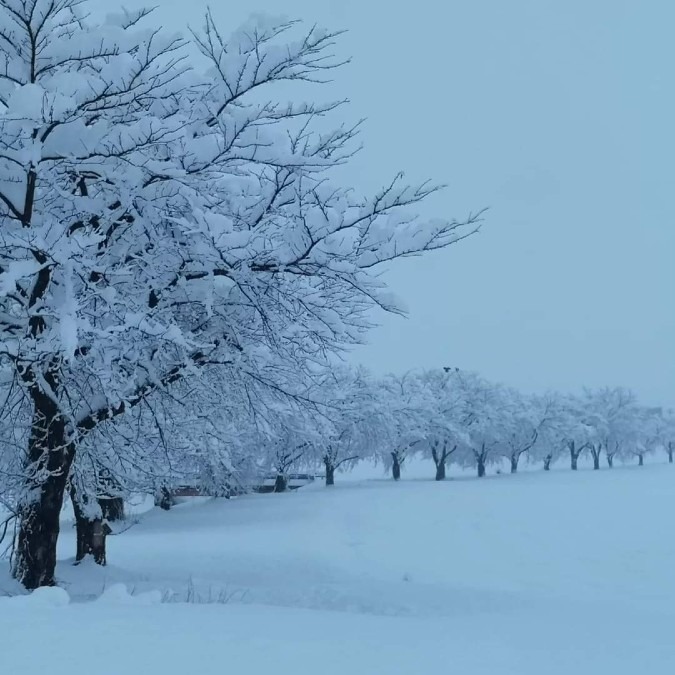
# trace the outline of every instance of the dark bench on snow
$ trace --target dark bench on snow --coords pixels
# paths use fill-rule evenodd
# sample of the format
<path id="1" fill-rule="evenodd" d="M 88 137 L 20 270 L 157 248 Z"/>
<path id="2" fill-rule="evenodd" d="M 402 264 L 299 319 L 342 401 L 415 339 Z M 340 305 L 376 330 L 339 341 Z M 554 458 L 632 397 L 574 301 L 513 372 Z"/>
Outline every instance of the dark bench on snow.
<path id="1" fill-rule="evenodd" d="M 265 477 L 264 481 L 260 485 L 253 487 L 253 491 L 260 493 L 282 492 L 286 490 L 294 490 L 302 487 L 314 481 L 317 477 L 316 475 L 304 473 L 282 474 L 271 474 Z"/>
<path id="2" fill-rule="evenodd" d="M 281 474 L 268 474 L 261 483 L 248 486 L 252 492 L 263 493 L 281 492 L 287 490 L 296 490 L 324 476 L 305 473 Z M 203 497 L 216 496 L 203 488 L 193 485 L 178 485 L 173 488 L 161 488 L 155 497 L 155 503 L 162 508 L 167 509 L 173 505 L 176 498 L 193 497 Z M 226 494 L 220 496 L 228 498 L 246 491 L 242 489 L 238 490 L 233 489 Z"/>

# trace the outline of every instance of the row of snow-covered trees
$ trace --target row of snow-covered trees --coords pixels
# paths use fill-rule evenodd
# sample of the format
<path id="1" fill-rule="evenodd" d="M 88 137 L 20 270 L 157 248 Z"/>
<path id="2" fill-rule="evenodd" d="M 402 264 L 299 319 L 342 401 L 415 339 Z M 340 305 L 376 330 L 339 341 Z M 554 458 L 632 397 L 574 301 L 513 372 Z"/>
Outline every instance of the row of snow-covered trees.
<path id="1" fill-rule="evenodd" d="M 163 486 L 192 485 L 209 494 L 224 495 L 254 486 L 264 477 L 275 476 L 277 492 L 285 489 L 289 474 L 300 472 L 323 473 L 327 485 L 333 485 L 338 469 L 350 469 L 363 460 L 387 466 L 395 480 L 400 478 L 404 464 L 414 457 L 429 459 L 436 480 L 444 480 L 448 464 L 474 469 L 482 478 L 491 464 L 500 471 L 505 464 L 514 474 L 524 460 L 549 470 L 554 463 L 565 461 L 576 471 L 581 457 L 591 460 L 595 470 L 605 463 L 635 461 L 642 465 L 647 454 L 663 451 L 672 464 L 675 447 L 675 415 L 673 411 L 642 406 L 632 392 L 620 387 L 583 390 L 580 394 L 549 393 L 535 396 L 489 381 L 474 372 L 443 369 L 376 378 L 363 369 L 340 365 L 315 374 L 303 400 L 283 398 L 269 399 L 260 411 L 248 403 L 254 396 L 241 392 L 238 406 L 233 407 L 232 391 L 228 392 L 229 409 L 214 385 L 211 402 L 213 414 L 191 412 L 184 396 L 179 404 L 168 399 L 152 414 L 163 416 L 158 431 L 171 429 L 170 438 L 156 444 L 162 449 L 152 469 L 138 484 L 129 484 L 128 490 L 158 490 Z M 149 436 L 144 437 L 146 459 Z"/>
<path id="2" fill-rule="evenodd" d="M 475 468 L 479 477 L 485 476 L 487 465 L 508 463 L 511 473 L 516 472 L 523 457 L 542 464 L 545 471 L 563 457 L 568 458 L 572 469 L 577 470 L 579 458 L 587 454 L 592 460 L 594 469 L 600 469 L 602 456 L 611 468 L 616 460 L 626 461 L 633 459 L 642 465 L 646 454 L 659 450 L 665 452 L 672 464 L 675 447 L 675 414 L 670 410 L 641 406 L 632 391 L 619 387 L 583 390 L 581 394 L 564 394 L 553 392 L 541 395 L 525 394 L 515 389 L 490 382 L 476 374 L 452 368 L 390 378 L 383 383 L 389 392 L 397 392 L 402 413 L 397 418 L 405 421 L 400 428 L 400 442 L 390 449 L 394 478 L 399 474 L 401 464 L 412 454 L 423 454 L 434 461 L 437 481 L 444 478 L 448 461 Z"/>
<path id="3" fill-rule="evenodd" d="M 258 462 L 282 475 L 290 470 L 324 468 L 327 484 L 333 484 L 336 469 L 362 460 L 377 461 L 389 467 L 395 480 L 400 478 L 403 464 L 412 457 L 425 457 L 434 462 L 436 480 L 444 480 L 449 463 L 476 470 L 478 477 L 484 477 L 489 465 L 507 465 L 514 474 L 524 458 L 549 470 L 554 463 L 566 459 L 575 471 L 582 456 L 591 459 L 594 469 L 599 469 L 603 460 L 611 468 L 616 460 L 643 463 L 646 455 L 657 451 L 665 453 L 672 464 L 675 450 L 675 413 L 671 410 L 641 406 L 632 391 L 619 387 L 583 390 L 580 394 L 551 393 L 532 395 L 489 381 L 475 373 L 452 369 L 442 369 L 376 379 L 362 369 L 334 368 L 315 393 L 322 415 L 296 422 L 303 431 L 267 449 L 262 445 Z"/>
<path id="4" fill-rule="evenodd" d="M 0 522 L 0 537 L 13 531 L 12 571 L 27 588 L 54 584 L 60 509 L 68 495 L 74 504 L 78 531 L 78 557 L 91 553 L 102 562 L 110 501 L 131 490 L 160 487 L 175 474 L 192 473 L 222 489 L 224 476 L 242 476 L 255 462 L 254 446 L 279 457 L 279 464 L 290 464 L 306 448 L 308 420 L 330 419 L 317 390 L 333 355 L 363 338 L 374 308 L 398 311 L 380 280 L 378 267 L 398 258 L 449 246 L 475 231 L 479 219 L 419 221 L 409 210 L 437 189 L 431 184 L 408 186 L 399 175 L 370 197 L 336 180 L 335 168 L 347 163 L 358 149 L 358 124 L 345 123 L 345 101 L 315 101 L 316 87 L 345 62 L 336 53 L 339 34 L 284 20 L 255 19 L 227 38 L 208 14 L 202 29 L 184 38 L 157 27 L 150 11 L 122 12 L 99 22 L 87 14 L 87 0 L 0 0 L 0 497 L 8 518 Z M 336 467 L 343 459 L 347 433 L 326 450 L 327 467 Z"/>

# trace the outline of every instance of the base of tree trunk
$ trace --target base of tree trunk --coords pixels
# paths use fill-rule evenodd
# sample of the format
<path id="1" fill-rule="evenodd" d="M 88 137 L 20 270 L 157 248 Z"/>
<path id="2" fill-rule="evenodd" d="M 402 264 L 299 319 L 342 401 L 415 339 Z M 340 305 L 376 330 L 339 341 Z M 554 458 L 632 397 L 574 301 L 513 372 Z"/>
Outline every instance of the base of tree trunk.
<path id="1" fill-rule="evenodd" d="M 170 490 L 166 487 L 162 487 L 158 492 L 155 497 L 155 505 L 166 511 L 170 510 L 174 503 L 174 498 Z"/>
<path id="2" fill-rule="evenodd" d="M 106 565 L 106 539 L 111 530 L 106 522 L 101 519 L 90 520 L 82 519 L 76 522 L 77 539 L 76 558 L 76 564 L 78 564 L 88 556 L 92 556 L 95 563 L 104 566 Z"/>
<path id="3" fill-rule="evenodd" d="M 333 486 L 335 482 L 335 469 L 332 465 L 326 464 L 325 467 L 325 486 Z"/>
<path id="4" fill-rule="evenodd" d="M 639 455 L 638 458 L 638 465 L 640 466 L 644 466 L 644 459 L 643 455 Z"/>
<path id="5" fill-rule="evenodd" d="M 36 502 L 21 508 L 19 518 L 19 531 L 17 539 L 14 564 L 12 570 L 13 576 L 27 589 L 31 591 L 42 586 L 55 586 L 56 552 L 56 546 L 59 533 L 59 519 L 61 506 L 53 504 L 50 509 L 44 503 Z"/>
<path id="6" fill-rule="evenodd" d="M 608 468 L 613 468 L 613 456 L 609 456 L 608 454 L 607 459 Z"/>
<path id="7" fill-rule="evenodd" d="M 392 478 L 396 481 L 400 480 L 401 476 L 401 465 L 399 460 L 395 458 L 392 465 Z"/>
<path id="8" fill-rule="evenodd" d="M 46 456 L 46 476 L 35 479 L 35 484 L 29 480 L 25 486 L 32 495 L 31 501 L 19 505 L 19 527 L 12 567 L 12 575 L 28 590 L 55 585 L 56 549 L 60 526 L 60 515 L 65 495 L 67 479 L 74 455 L 74 448 L 66 442 L 65 419 L 60 416 L 52 400 L 44 394 L 32 392 L 35 408 L 27 458 L 28 466 L 39 466 Z"/>
<path id="9" fill-rule="evenodd" d="M 442 481 L 446 479 L 446 467 L 445 462 L 441 462 L 436 466 L 436 470 L 435 481 Z"/>
<path id="10" fill-rule="evenodd" d="M 571 470 L 575 470 L 574 471 L 578 470 L 578 465 L 577 458 L 575 457 L 571 459 Z"/>
<path id="11" fill-rule="evenodd" d="M 106 511 L 110 510 L 110 499 L 98 499 L 78 490 L 72 484 L 70 494 L 75 517 L 76 533 L 76 565 L 90 555 L 98 565 L 106 565 L 106 536 L 112 532 L 105 519 Z"/>
<path id="12" fill-rule="evenodd" d="M 477 465 L 477 476 L 480 478 L 485 477 L 486 473 L 486 468 L 484 463 L 480 461 Z"/>
<path id="13" fill-rule="evenodd" d="M 511 456 L 510 465 L 510 471 L 512 474 L 517 473 L 518 469 L 518 458 L 512 457 Z"/>
<path id="14" fill-rule="evenodd" d="M 544 470 L 546 471 L 550 471 L 550 466 L 552 461 L 552 457 L 546 457 L 544 460 Z"/>
<path id="15" fill-rule="evenodd" d="M 668 459 L 669 463 L 673 464 L 673 452 L 669 452 L 668 455 Z"/>
<path id="16" fill-rule="evenodd" d="M 594 457 L 593 460 L 594 463 L 593 468 L 595 470 L 599 470 L 600 468 L 600 460 L 599 455 L 598 457 Z"/>
<path id="17" fill-rule="evenodd" d="M 286 476 L 282 474 L 277 474 L 275 481 L 274 489 L 273 491 L 277 493 L 286 492 L 288 485 L 288 481 Z"/>

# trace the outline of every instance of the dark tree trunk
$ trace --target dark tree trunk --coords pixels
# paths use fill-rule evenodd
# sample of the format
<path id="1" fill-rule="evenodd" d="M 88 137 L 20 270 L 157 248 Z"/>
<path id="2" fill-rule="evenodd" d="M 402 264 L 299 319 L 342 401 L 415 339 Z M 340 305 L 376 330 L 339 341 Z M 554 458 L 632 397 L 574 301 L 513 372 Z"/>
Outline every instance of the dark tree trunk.
<path id="1" fill-rule="evenodd" d="M 166 487 L 161 487 L 155 498 L 155 504 L 163 510 L 169 511 L 174 504 L 174 499 L 172 494 L 170 490 Z"/>
<path id="2" fill-rule="evenodd" d="M 510 470 L 512 474 L 517 473 L 518 469 L 519 457 L 517 454 L 513 454 L 510 458 Z"/>
<path id="3" fill-rule="evenodd" d="M 278 473 L 275 480 L 274 491 L 280 493 L 286 491 L 288 486 L 288 480 L 286 476 L 282 473 Z"/>
<path id="4" fill-rule="evenodd" d="M 107 525 L 100 519 L 89 520 L 83 519 L 76 521 L 77 540 L 76 555 L 76 563 L 79 563 L 89 555 L 91 555 L 95 563 L 104 566 L 106 565 L 106 538 L 110 531 Z"/>
<path id="5" fill-rule="evenodd" d="M 593 460 L 593 469 L 595 470 L 599 470 L 600 468 L 600 452 L 598 451 L 593 450 L 592 452 Z"/>
<path id="6" fill-rule="evenodd" d="M 59 517 L 63 503 L 67 480 L 74 454 L 74 446 L 66 441 L 66 424 L 52 399 L 34 387 L 32 394 L 34 412 L 28 450 L 27 465 L 32 474 L 42 475 L 47 477 L 29 481 L 26 486 L 33 495 L 19 507 L 19 527 L 13 569 L 13 576 L 28 589 L 55 585 L 56 548 L 59 531 Z M 56 379 L 47 374 L 45 378 L 55 391 Z"/>
<path id="7" fill-rule="evenodd" d="M 583 447 L 578 447 L 575 442 L 569 442 L 568 447 L 570 452 L 571 466 L 571 470 L 578 470 L 578 459 L 581 454 Z"/>
<path id="8" fill-rule="evenodd" d="M 669 463 L 673 464 L 673 457 L 675 448 L 673 445 L 673 443 L 669 442 L 667 449 Z"/>
<path id="9" fill-rule="evenodd" d="M 71 486 L 71 494 L 76 524 L 76 563 L 80 562 L 90 554 L 98 565 L 106 565 L 106 538 L 111 530 L 103 519 L 100 502 L 94 512 L 98 512 L 98 517 L 92 517 L 87 513 L 90 500 L 89 496 L 77 492 Z"/>
<path id="10" fill-rule="evenodd" d="M 437 481 L 442 481 L 446 479 L 446 462 L 447 456 L 445 448 L 442 453 L 438 454 L 437 447 L 432 447 L 432 456 L 435 466 L 436 470 L 435 479 Z"/>
<path id="11" fill-rule="evenodd" d="M 395 481 L 400 480 L 401 474 L 401 462 L 399 457 L 397 453 L 392 453 L 392 476 Z"/>
<path id="12" fill-rule="evenodd" d="M 607 457 L 607 463 L 609 468 L 613 468 L 613 454 L 607 454 L 606 459 Z"/>
<path id="13" fill-rule="evenodd" d="M 639 454 L 638 457 L 638 465 L 640 466 L 644 466 L 644 458 L 643 454 Z"/>
<path id="14" fill-rule="evenodd" d="M 486 475 L 486 469 L 484 460 L 480 457 L 477 461 L 477 475 L 480 479 Z"/>
<path id="15" fill-rule="evenodd" d="M 549 454 L 550 455 L 545 456 L 544 461 L 544 469 L 545 471 L 549 471 L 553 456 Z"/>
<path id="16" fill-rule="evenodd" d="M 335 466 L 328 460 L 324 460 L 325 468 L 325 486 L 333 486 L 335 482 Z"/>

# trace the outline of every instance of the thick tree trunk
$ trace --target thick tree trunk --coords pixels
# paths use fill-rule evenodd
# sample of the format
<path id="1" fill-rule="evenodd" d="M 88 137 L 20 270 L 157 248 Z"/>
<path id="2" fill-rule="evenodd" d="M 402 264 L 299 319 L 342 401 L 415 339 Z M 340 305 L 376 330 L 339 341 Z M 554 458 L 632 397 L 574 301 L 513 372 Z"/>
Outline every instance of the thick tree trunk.
<path id="1" fill-rule="evenodd" d="M 607 463 L 609 468 L 613 468 L 613 455 L 609 454 L 608 453 L 606 457 L 607 459 Z"/>
<path id="2" fill-rule="evenodd" d="M 333 486 L 335 482 L 335 468 L 333 464 L 328 460 L 324 460 L 325 468 L 325 486 Z"/>
<path id="3" fill-rule="evenodd" d="M 36 501 L 23 505 L 20 509 L 20 520 L 13 574 L 17 580 L 30 590 L 43 586 L 55 586 L 56 548 L 59 531 L 59 520 L 65 489 L 65 479 L 50 476 L 40 487 Z"/>
<path id="4" fill-rule="evenodd" d="M 486 475 L 486 470 L 485 463 L 483 459 L 478 459 L 477 462 L 477 475 L 480 479 Z"/>
<path id="5" fill-rule="evenodd" d="M 87 514 L 87 510 L 84 504 L 80 503 L 80 498 L 71 489 L 71 497 L 75 514 L 76 528 L 76 564 L 84 560 L 87 556 L 91 555 L 95 563 L 102 565 L 106 565 L 106 537 L 110 533 L 110 529 L 102 517 L 92 517 Z"/>
<path id="6" fill-rule="evenodd" d="M 518 469 L 519 457 L 517 454 L 513 454 L 510 458 L 510 470 L 512 474 L 517 473 Z"/>
<path id="7" fill-rule="evenodd" d="M 401 474 L 401 463 L 399 457 L 397 453 L 391 453 L 392 457 L 392 478 L 396 481 L 400 480 Z"/>
<path id="8" fill-rule="evenodd" d="M 667 449 L 669 463 L 673 464 L 673 457 L 675 449 L 673 445 L 673 443 L 669 442 Z"/>
<path id="9" fill-rule="evenodd" d="M 106 537 L 111 531 L 106 521 L 108 508 L 106 503 L 113 500 L 99 500 L 93 508 L 90 503 L 91 497 L 77 492 L 74 487 L 71 487 L 71 499 L 75 515 L 76 529 L 76 563 L 81 562 L 86 556 L 91 555 L 96 563 L 100 565 L 106 565 Z"/>
<path id="10" fill-rule="evenodd" d="M 571 469 L 576 471 L 578 468 L 578 454 L 573 451 L 570 451 L 571 463 Z"/>
<path id="11" fill-rule="evenodd" d="M 639 454 L 638 457 L 638 465 L 640 466 L 644 466 L 644 458 L 643 454 Z"/>
<path id="12" fill-rule="evenodd" d="M 30 496 L 19 508 L 19 529 L 12 572 L 15 578 L 28 589 L 55 585 L 56 548 L 59 531 L 59 517 L 63 503 L 67 480 L 74 454 L 74 446 L 66 442 L 66 429 L 65 422 L 52 399 L 36 389 L 32 393 L 34 413 L 28 451 L 27 469 L 39 478 L 29 479 L 26 488 Z"/>
<path id="13" fill-rule="evenodd" d="M 288 486 L 288 480 L 286 476 L 282 473 L 278 473 L 275 480 L 274 491 L 280 493 L 286 491 Z"/>
<path id="14" fill-rule="evenodd" d="M 438 453 L 437 447 L 432 447 L 432 456 L 435 466 L 436 470 L 435 479 L 437 481 L 441 481 L 445 480 L 446 476 L 446 462 L 447 456 L 445 447 L 441 454 Z"/>
<path id="15" fill-rule="evenodd" d="M 600 453 L 595 451 L 592 452 L 593 460 L 593 469 L 595 470 L 599 470 L 600 468 Z"/>
<path id="16" fill-rule="evenodd" d="M 549 471 L 552 460 L 552 455 L 547 455 L 544 459 L 544 469 L 545 471 Z"/>
<path id="17" fill-rule="evenodd" d="M 76 522 L 77 536 L 76 563 L 81 562 L 86 556 L 91 555 L 95 563 L 103 566 L 106 565 L 106 538 L 110 531 L 108 527 L 103 520 L 99 519 L 89 520 L 83 519 Z"/>
<path id="18" fill-rule="evenodd" d="M 162 487 L 158 492 L 155 497 L 155 505 L 166 511 L 170 510 L 174 503 L 174 499 L 172 494 L 170 490 L 166 487 Z"/>

